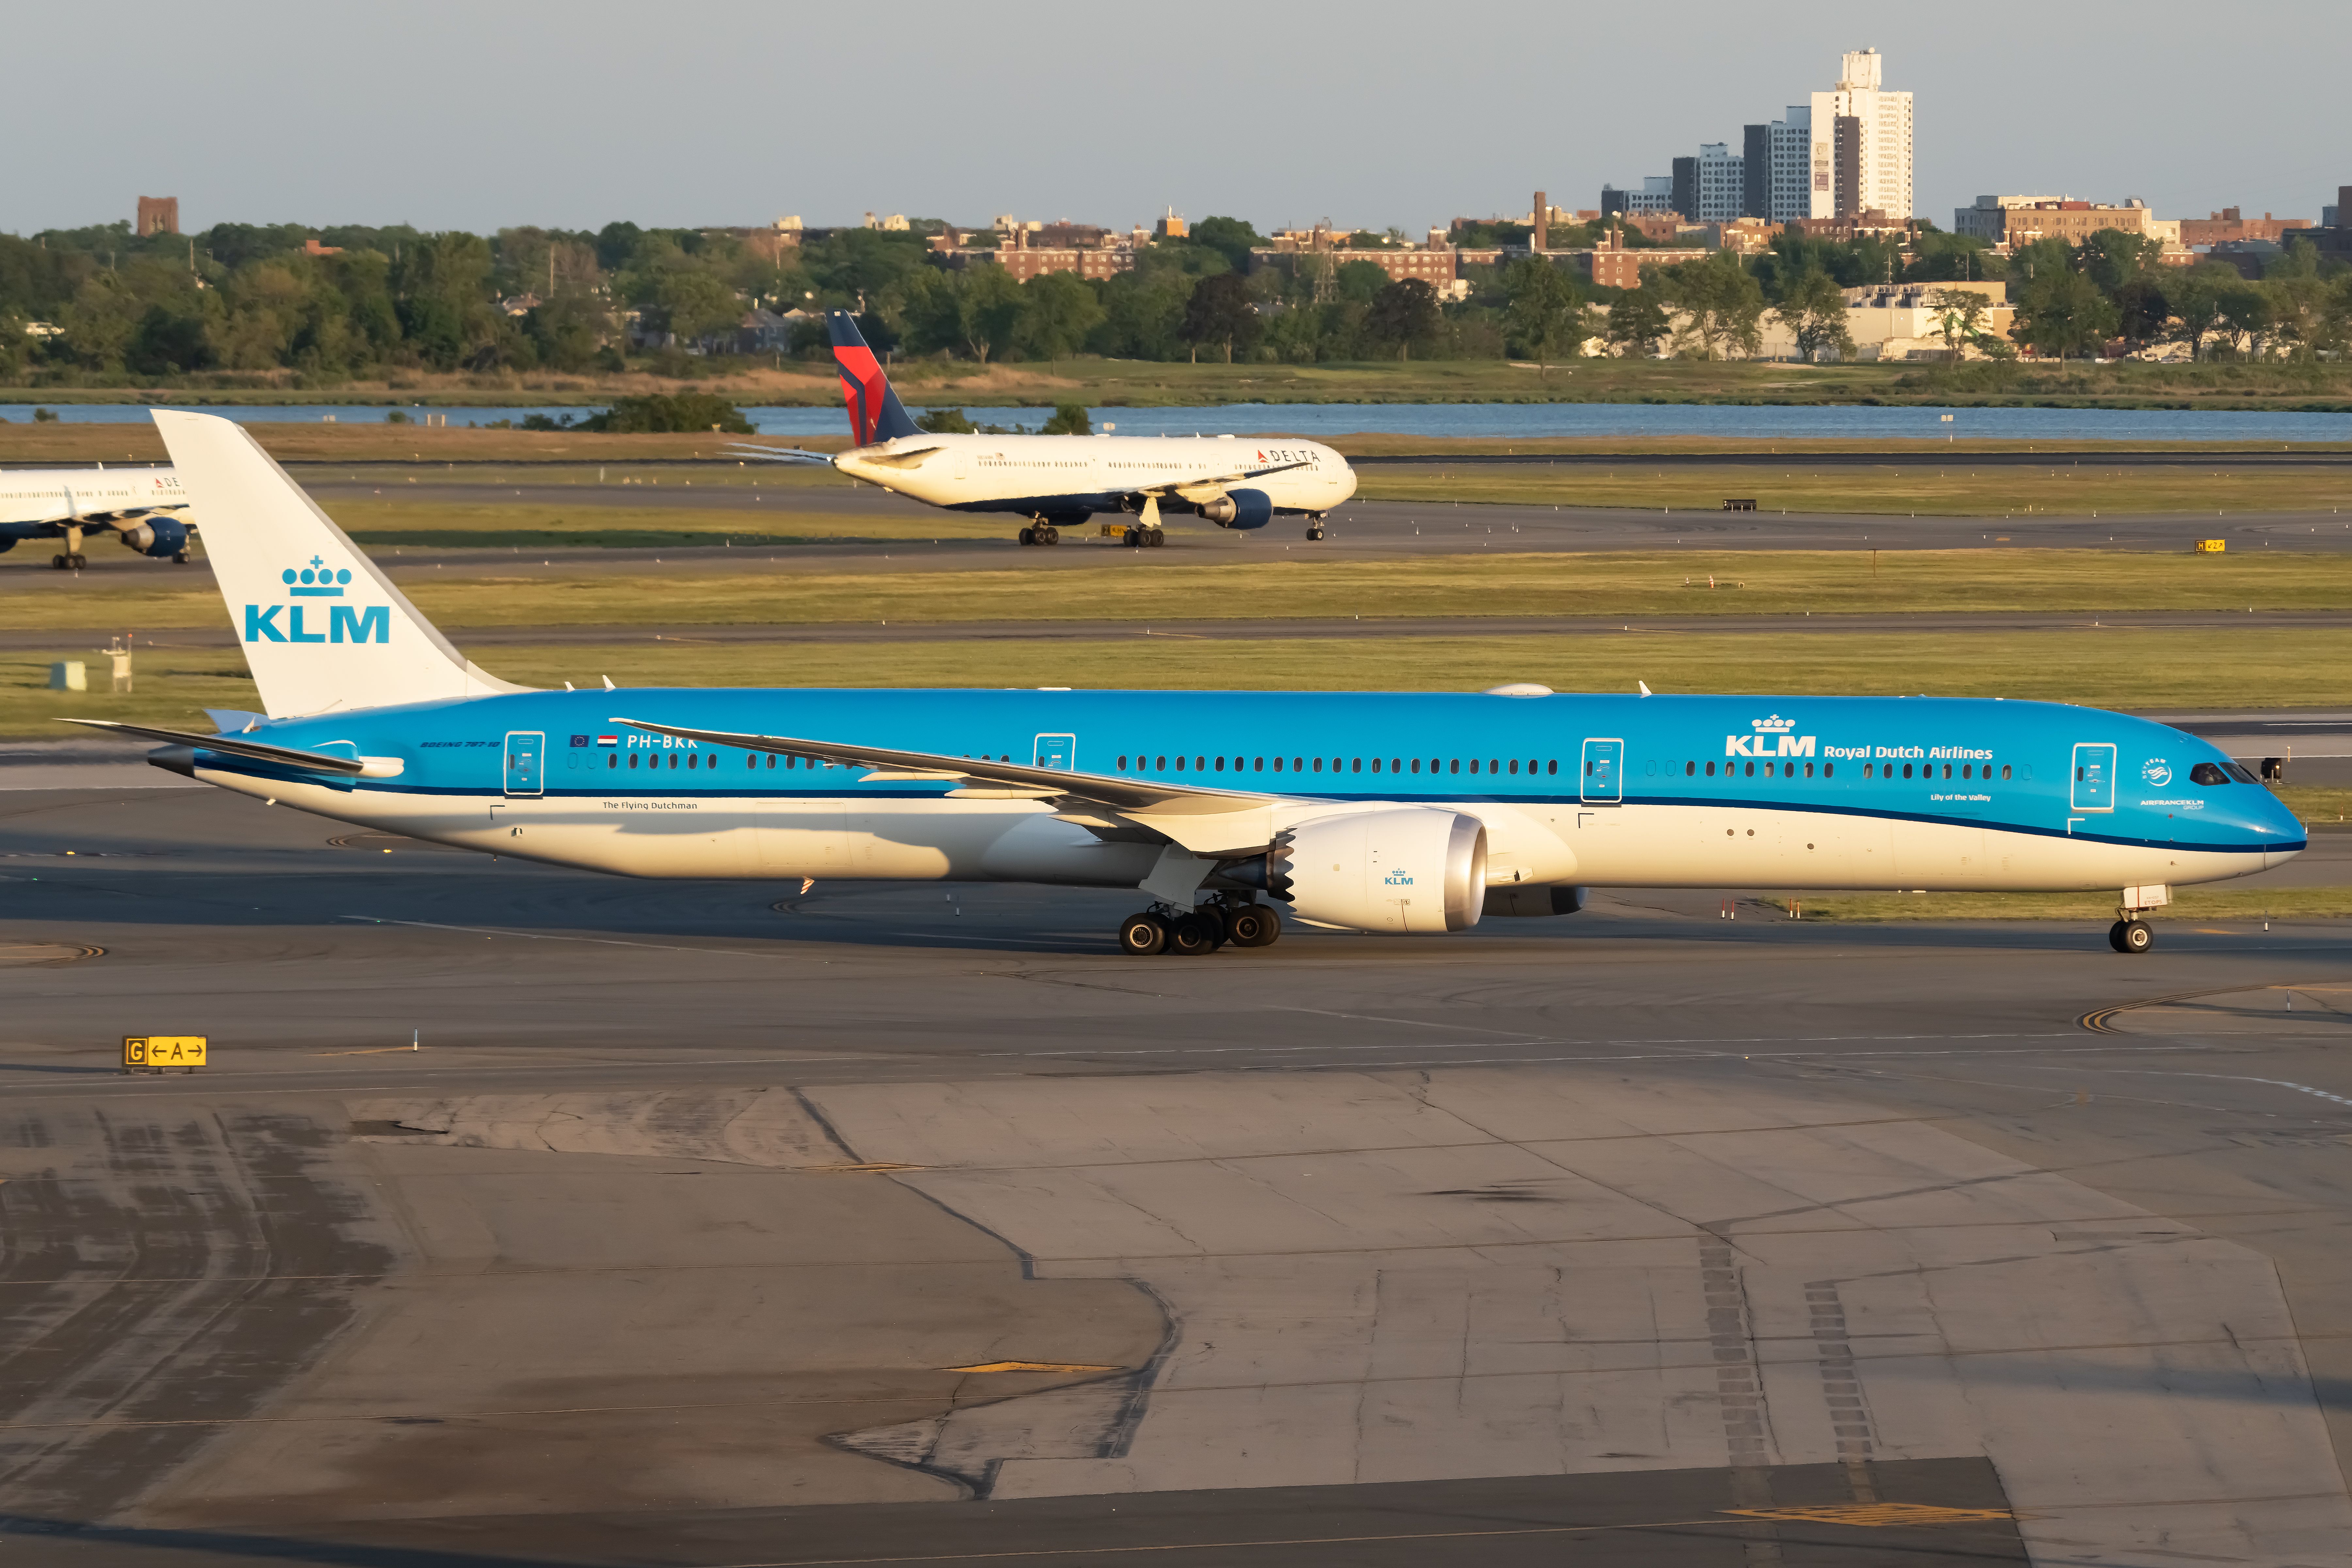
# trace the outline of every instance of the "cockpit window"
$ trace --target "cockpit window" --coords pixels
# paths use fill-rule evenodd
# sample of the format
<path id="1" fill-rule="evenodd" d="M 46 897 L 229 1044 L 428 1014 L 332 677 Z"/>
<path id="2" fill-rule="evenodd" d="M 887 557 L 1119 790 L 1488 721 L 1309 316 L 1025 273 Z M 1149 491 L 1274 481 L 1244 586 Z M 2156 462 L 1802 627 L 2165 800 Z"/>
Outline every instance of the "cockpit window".
<path id="1" fill-rule="evenodd" d="M 2208 787 L 2225 784 L 2230 782 L 2229 776 L 2221 766 L 2209 762 L 2196 763 L 2190 771 L 2189 779 L 2196 784 Z"/>
<path id="2" fill-rule="evenodd" d="M 2240 782 L 2249 784 L 2260 784 L 2256 775 L 2238 763 L 2232 761 L 2223 763 L 2222 767 L 2229 776 Z"/>

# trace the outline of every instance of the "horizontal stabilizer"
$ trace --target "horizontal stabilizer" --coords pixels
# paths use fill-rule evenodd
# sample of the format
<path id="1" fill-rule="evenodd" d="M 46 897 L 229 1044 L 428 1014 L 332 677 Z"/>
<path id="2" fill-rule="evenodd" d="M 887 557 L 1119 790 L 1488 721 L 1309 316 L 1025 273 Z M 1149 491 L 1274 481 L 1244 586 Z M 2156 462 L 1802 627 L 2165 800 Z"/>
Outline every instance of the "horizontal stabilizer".
<path id="1" fill-rule="evenodd" d="M 183 745 L 246 759 L 303 770 L 359 777 L 375 771 L 366 760 L 310 752 L 220 735 L 205 735 L 99 720 L 66 719 L 62 721 L 170 744 Z"/>
<path id="2" fill-rule="evenodd" d="M 743 459 L 803 464 L 831 465 L 832 455 L 802 449 L 777 447 L 737 442 L 725 450 L 724 456 Z"/>

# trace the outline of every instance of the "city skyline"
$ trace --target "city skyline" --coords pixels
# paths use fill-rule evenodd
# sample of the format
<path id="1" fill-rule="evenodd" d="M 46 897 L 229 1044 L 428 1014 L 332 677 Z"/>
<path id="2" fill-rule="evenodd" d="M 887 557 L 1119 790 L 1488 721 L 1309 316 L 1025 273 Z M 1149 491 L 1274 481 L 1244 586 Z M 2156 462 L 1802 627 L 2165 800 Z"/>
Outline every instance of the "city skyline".
<path id="1" fill-rule="evenodd" d="M 1332 32 L 1304 8 L 1204 5 L 1195 32 L 1238 41 L 1210 81 L 1136 100 L 1102 86 L 1104 59 L 1168 42 L 1141 20 L 1113 16 L 1076 30 L 1052 7 L 1014 0 L 982 13 L 919 1 L 900 8 L 888 50 L 791 35 L 761 8 L 720 5 L 698 13 L 695 28 L 647 38 L 621 26 L 620 8 L 427 7 L 396 28 L 382 17 L 254 3 L 197 13 L 131 0 L 104 16 L 60 7 L 19 18 L 18 58 L 105 58 L 127 27 L 173 63 L 172 86 L 145 108 L 91 117 L 72 70 L 26 71 L 17 86 L 20 120 L 73 129 L 15 167 L 0 199 L 0 229 L 22 234 L 127 219 L 137 194 L 176 194 L 187 229 L 221 222 L 408 223 L 427 228 L 752 224 L 796 212 L 813 225 L 856 224 L 868 208 L 976 223 L 1000 212 L 1125 226 L 1161 213 L 1421 231 L 1455 217 L 1517 212 L 1536 186 L 1582 207 L 1604 182 L 1635 181 L 1707 143 L 1730 143 L 1822 89 L 1840 54 L 1874 47 L 1919 105 L 1913 212 L 1940 225 L 1985 191 L 2049 190 L 2194 216 L 2226 205 L 2314 218 L 2344 177 L 2341 139 L 2327 134 L 2333 62 L 2352 51 L 2352 10 L 2295 0 L 2273 10 L 2262 35 L 2179 42 L 2193 14 L 2179 1 L 2051 10 L 1991 0 L 1966 31 L 1820 0 L 1790 0 L 1764 28 L 1751 9 L 1712 5 L 1688 34 L 1720 46 L 1643 72 L 1603 68 L 1657 49 L 1637 17 L 1578 17 L 1510 3 L 1475 38 L 1433 31 L 1402 50 L 1380 28 Z M 2223 135 L 2198 107 L 2232 79 L 2261 82 L 2262 92 L 2234 95 Z M 1478 137 L 1453 133 L 1454 107 L 1476 103 Z M 2018 40 L 2052 58 L 2033 70 Z"/>

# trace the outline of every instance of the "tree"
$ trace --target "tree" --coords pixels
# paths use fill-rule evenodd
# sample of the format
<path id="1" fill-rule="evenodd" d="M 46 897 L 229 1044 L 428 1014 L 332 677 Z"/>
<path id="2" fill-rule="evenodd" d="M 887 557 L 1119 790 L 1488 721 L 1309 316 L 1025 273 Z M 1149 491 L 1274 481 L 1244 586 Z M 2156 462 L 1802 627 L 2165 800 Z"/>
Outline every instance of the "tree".
<path id="1" fill-rule="evenodd" d="M 1095 327 L 1105 319 L 1105 311 L 1094 289 L 1071 272 L 1053 272 L 1034 277 L 1022 289 L 1013 336 L 1025 358 L 1049 362 L 1076 353 Z"/>
<path id="2" fill-rule="evenodd" d="M 1655 353 L 1657 343 L 1671 331 L 1671 321 L 1656 293 L 1639 288 L 1623 291 L 1608 308 L 1606 335 L 1610 342 L 1619 345 L 1621 355 L 1650 356 Z"/>
<path id="3" fill-rule="evenodd" d="M 667 329 L 682 345 L 700 342 L 726 331 L 731 331 L 740 322 L 745 307 L 725 282 L 709 271 L 685 266 L 664 268 L 652 285 L 651 302 L 661 313 Z"/>
<path id="4" fill-rule="evenodd" d="M 1826 272 L 1811 268 L 1791 281 L 1771 314 L 1792 333 L 1802 360 L 1817 362 L 1824 351 L 1834 349 L 1842 358 L 1854 353 L 1844 293 Z"/>
<path id="5" fill-rule="evenodd" d="M 2116 332 L 2118 310 L 2090 278 L 2069 268 L 2043 271 L 2029 283 L 2017 307 L 2017 334 L 2039 353 L 2054 354 L 2062 359 L 2091 353 Z"/>
<path id="6" fill-rule="evenodd" d="M 1945 339 L 1948 352 L 1955 361 L 1964 358 L 1964 345 L 1982 348 L 1989 335 L 1985 327 L 1989 307 L 1986 296 L 1973 289 L 1936 289 L 1927 296 L 1927 306 L 1936 312 L 1937 332 Z"/>
<path id="7" fill-rule="evenodd" d="M 1677 341 L 1686 348 L 1696 343 L 1699 358 L 1713 360 L 1722 352 L 1753 355 L 1760 345 L 1760 322 L 1765 302 L 1759 284 L 1741 267 L 1736 252 L 1719 251 L 1706 259 L 1656 268 L 1653 286 L 1663 302 L 1682 314 L 1675 325 Z"/>
<path id="8" fill-rule="evenodd" d="M 1201 279 L 1188 298 L 1181 331 L 1184 340 L 1192 346 L 1195 363 L 1200 346 L 1222 345 L 1226 363 L 1231 363 L 1236 345 L 1245 349 L 1255 343 L 1263 328 L 1244 278 L 1231 272 Z"/>
<path id="9" fill-rule="evenodd" d="M 2233 348 L 2252 358 L 2265 358 L 2268 342 L 2277 321 L 2277 311 L 2270 291 L 2261 283 L 2242 280 L 2237 286 L 2220 291 L 2221 328 L 2229 336 Z"/>
<path id="10" fill-rule="evenodd" d="M 1041 427 L 1040 434 L 1087 436 L 1092 434 L 1089 410 L 1082 404 L 1062 403 L 1056 405 L 1055 413 Z"/>
<path id="11" fill-rule="evenodd" d="M 2154 276 L 2145 273 L 2126 280 L 2114 294 L 2118 314 L 2118 330 L 2128 343 L 2137 349 L 2157 341 L 2165 332 L 2172 315 L 2172 308 L 2163 283 Z"/>
<path id="12" fill-rule="evenodd" d="M 1412 347 L 1416 342 L 1426 343 L 1436 336 L 1443 321 L 1433 288 L 1419 279 L 1403 279 L 1391 282 L 1375 296 L 1366 312 L 1365 331 L 1377 342 L 1396 347 L 1399 359 L 1409 360 Z"/>
<path id="13" fill-rule="evenodd" d="M 2205 358 L 2205 340 L 2221 327 L 2223 292 L 2242 281 L 2236 270 L 2225 265 L 2209 262 L 2189 268 L 2174 279 L 2167 294 L 2174 319 L 2179 323 L 2173 335 L 2190 345 L 2192 361 Z"/>
<path id="14" fill-rule="evenodd" d="M 1563 271 L 1544 257 L 1531 256 L 1507 268 L 1502 284 L 1509 301 L 1505 317 L 1508 337 L 1538 363 L 1539 378 L 1548 376 L 1549 361 L 1564 351 L 1573 355 L 1589 334 L 1585 326 L 1586 312 L 1580 291 Z"/>
<path id="15" fill-rule="evenodd" d="M 710 430 L 747 435 L 755 433 L 754 428 L 732 404 L 716 395 L 688 393 L 672 395 L 661 395 L 617 398 L 609 409 L 583 420 L 577 429 L 617 433 L 688 433 Z"/>
<path id="16" fill-rule="evenodd" d="M 1211 216 L 1192 226 L 1188 237 L 1192 245 L 1207 248 L 1222 256 L 1234 272 L 1246 272 L 1250 265 L 1250 250 L 1267 246 L 1267 241 L 1257 234 L 1251 223 L 1233 217 Z"/>

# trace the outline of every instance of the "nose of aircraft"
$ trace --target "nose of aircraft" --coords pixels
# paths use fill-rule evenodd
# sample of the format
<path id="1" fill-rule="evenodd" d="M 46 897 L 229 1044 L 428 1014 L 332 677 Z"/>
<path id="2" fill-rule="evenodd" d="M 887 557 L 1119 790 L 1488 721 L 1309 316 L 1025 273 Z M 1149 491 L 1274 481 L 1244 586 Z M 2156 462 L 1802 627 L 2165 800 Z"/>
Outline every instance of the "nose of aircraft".
<path id="1" fill-rule="evenodd" d="M 2282 864 L 2306 847 L 2308 829 L 2294 811 L 2266 787 L 2258 785 L 2250 795 L 2259 794 L 2248 814 L 2248 825 L 2254 829 L 2258 839 L 2265 845 L 2265 868 Z M 2266 847 L 2273 843 L 2280 847 L 2274 849 Z"/>

